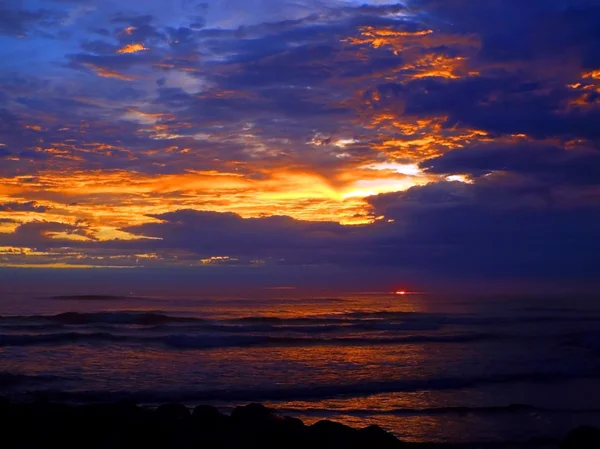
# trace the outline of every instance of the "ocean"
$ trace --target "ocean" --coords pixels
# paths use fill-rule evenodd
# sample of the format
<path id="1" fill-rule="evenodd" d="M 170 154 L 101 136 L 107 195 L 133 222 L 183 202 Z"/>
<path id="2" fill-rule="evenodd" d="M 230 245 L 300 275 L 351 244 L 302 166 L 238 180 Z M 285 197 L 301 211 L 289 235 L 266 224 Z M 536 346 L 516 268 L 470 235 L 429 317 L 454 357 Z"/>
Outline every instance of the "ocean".
<path id="1" fill-rule="evenodd" d="M 0 299 L 0 394 L 19 401 L 44 396 L 53 400 L 77 403 L 111 401 L 128 398 L 150 405 L 168 402 L 215 405 L 227 413 L 237 405 L 258 401 L 310 423 L 325 418 L 356 426 L 379 424 L 404 441 L 491 444 L 535 441 L 551 445 L 578 424 L 600 425 L 600 301 L 590 297 L 528 298 L 444 296 L 421 294 L 398 295 L 370 293 L 317 296 L 282 292 L 279 297 L 272 293 L 264 297 L 68 297 L 64 298 L 5 296 Z"/>

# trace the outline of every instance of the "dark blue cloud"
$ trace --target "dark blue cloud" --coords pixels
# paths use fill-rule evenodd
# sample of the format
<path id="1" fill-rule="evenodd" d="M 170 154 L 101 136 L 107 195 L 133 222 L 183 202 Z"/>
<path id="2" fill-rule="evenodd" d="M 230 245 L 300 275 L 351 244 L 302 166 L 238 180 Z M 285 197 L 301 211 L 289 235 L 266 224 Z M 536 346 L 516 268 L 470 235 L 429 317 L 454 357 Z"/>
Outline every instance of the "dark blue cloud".
<path id="1" fill-rule="evenodd" d="M 51 26 L 58 17 L 56 13 L 50 10 L 46 9 L 29 10 L 19 8 L 19 1 L 13 8 L 9 1 L 8 4 L 0 6 L 0 35 L 17 36 L 23 36 L 41 26 Z"/>
<path id="2" fill-rule="evenodd" d="M 194 259 L 215 256 L 235 257 L 245 262 L 255 259 L 272 264 L 322 264 L 338 261 L 344 244 L 358 230 L 333 223 L 305 222 L 282 216 L 245 219 L 235 214 L 185 210 L 155 216 L 163 222 L 155 224 L 149 224 L 128 228 L 128 232 L 161 239 L 147 242 L 150 248 L 174 249 L 191 251 Z"/>
<path id="3" fill-rule="evenodd" d="M 101 55 L 111 55 L 117 52 L 118 46 L 101 40 L 96 40 L 86 41 L 88 40 L 81 42 L 81 48 L 89 53 L 93 53 Z"/>
<path id="4" fill-rule="evenodd" d="M 598 264 L 594 263 L 596 253 L 600 248 L 598 240 L 600 209 L 593 206 L 581 206 L 555 205 L 548 189 L 531 186 L 516 187 L 487 180 L 480 185 L 466 185 L 458 183 L 446 183 L 411 189 L 405 193 L 380 196 L 371 200 L 377 211 L 398 222 L 398 232 L 392 231 L 378 241 L 379 249 L 372 259 L 394 264 L 411 264 L 414 268 L 427 272 L 430 277 L 443 276 L 541 279 L 556 276 L 564 279 L 591 278 L 600 274 Z"/>
<path id="5" fill-rule="evenodd" d="M 504 146 L 490 144 L 455 150 L 437 158 L 429 159 L 420 165 L 431 173 L 446 174 L 471 174 L 475 176 L 480 176 L 499 171 L 503 171 L 526 175 L 539 180 L 557 185 L 600 185 L 600 152 L 596 150 L 566 150 L 561 148 L 528 143 L 530 144 L 515 144 Z"/>
<path id="6" fill-rule="evenodd" d="M 21 212 L 25 211 L 34 212 L 46 212 L 49 208 L 45 206 L 39 205 L 32 201 L 31 202 L 17 203 L 18 202 L 4 203 L 0 203 L 0 212 Z"/>
<path id="7" fill-rule="evenodd" d="M 12 234 L 0 234 L 0 245 L 5 245 L 19 247 L 33 248 L 41 250 L 49 249 L 57 247 L 57 242 L 62 242 L 59 240 L 55 240 L 51 237 L 51 233 L 64 233 L 82 236 L 87 236 L 85 226 L 73 225 L 48 221 L 32 221 L 18 226 Z"/>
<path id="8" fill-rule="evenodd" d="M 149 26 L 155 19 L 153 16 L 148 14 L 144 15 L 131 15 L 117 14 L 117 16 L 112 19 L 111 23 L 117 23 L 129 25 L 138 28 Z"/>
<path id="9" fill-rule="evenodd" d="M 383 85 L 380 90 L 395 94 L 395 101 L 403 101 L 406 113 L 424 116 L 443 115 L 448 116 L 448 126 L 463 125 L 497 134 L 517 134 L 522 133 L 541 139 L 549 137 L 599 139 L 600 131 L 596 125 L 600 117 L 600 109 L 596 107 L 584 110 L 577 108 L 568 109 L 566 104 L 580 94 L 573 92 L 565 85 L 531 82 L 529 78 L 524 76 L 511 75 L 496 77 L 484 76 L 451 81 L 436 79 L 418 80 L 405 85 Z"/>

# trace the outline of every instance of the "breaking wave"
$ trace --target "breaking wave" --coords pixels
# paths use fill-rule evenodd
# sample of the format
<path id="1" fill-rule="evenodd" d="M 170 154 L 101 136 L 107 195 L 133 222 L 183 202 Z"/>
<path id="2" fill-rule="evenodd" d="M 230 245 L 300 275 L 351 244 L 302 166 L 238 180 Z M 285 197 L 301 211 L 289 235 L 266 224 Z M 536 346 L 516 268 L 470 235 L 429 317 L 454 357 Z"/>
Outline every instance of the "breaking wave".
<path id="1" fill-rule="evenodd" d="M 13 346 L 53 345 L 81 343 L 129 343 L 160 344 L 179 349 L 206 349 L 232 347 L 291 346 L 311 346 L 324 345 L 345 346 L 388 345 L 429 343 L 453 343 L 482 341 L 501 338 L 500 336 L 489 334 L 418 335 L 411 335 L 395 337 L 347 337 L 331 338 L 309 337 L 285 337 L 254 335 L 200 335 L 174 334 L 159 336 L 149 336 L 114 334 L 105 332 L 100 333 L 67 332 L 48 334 L 0 334 L 0 347 Z"/>
<path id="2" fill-rule="evenodd" d="M 511 317 L 493 317 L 459 316 L 413 312 L 380 311 L 372 312 L 351 312 L 329 315 L 306 317 L 294 317 L 288 318 L 264 316 L 251 316 L 226 320 L 212 321 L 204 318 L 170 315 L 160 311 L 118 311 L 114 312 L 94 312 L 90 313 L 68 312 L 52 315 L 10 316 L 0 316 L 0 326 L 21 324 L 38 325 L 44 324 L 85 325 L 105 324 L 124 325 L 155 326 L 174 324 L 201 324 L 214 327 L 225 326 L 229 329 L 239 326 L 243 330 L 248 326 L 270 330 L 292 325 L 301 330 L 304 325 L 308 331 L 314 325 L 316 330 L 325 331 L 330 327 L 336 329 L 341 326 L 352 326 L 364 330 L 437 330 L 446 325 L 493 325 L 556 322 L 591 322 L 600 321 L 600 316 L 591 315 L 571 317 L 558 314 L 545 316 L 538 315 Z"/>
<path id="3" fill-rule="evenodd" d="M 218 388 L 207 390 L 169 390 L 159 391 L 153 390 L 129 392 L 83 391 L 71 391 L 45 390 L 44 394 L 50 399 L 86 402 L 94 401 L 105 402 L 126 399 L 142 403 L 163 403 L 168 401 L 183 402 L 183 403 L 209 401 L 274 401 L 319 400 L 333 398 L 363 397 L 387 393 L 395 393 L 462 389 L 479 387 L 489 385 L 506 384 L 518 382 L 541 383 L 555 383 L 575 379 L 596 378 L 600 377 L 600 371 L 582 372 L 578 370 L 558 370 L 553 371 L 527 372 L 466 378 L 452 377 L 428 378 L 417 378 L 398 380 L 370 381 L 344 384 L 324 384 L 312 386 L 299 386 L 276 388 Z M 439 413 L 469 411 L 464 408 L 448 408 Z M 502 413 L 496 408 L 487 408 L 488 413 Z M 428 412 L 425 408 L 422 413 Z"/>

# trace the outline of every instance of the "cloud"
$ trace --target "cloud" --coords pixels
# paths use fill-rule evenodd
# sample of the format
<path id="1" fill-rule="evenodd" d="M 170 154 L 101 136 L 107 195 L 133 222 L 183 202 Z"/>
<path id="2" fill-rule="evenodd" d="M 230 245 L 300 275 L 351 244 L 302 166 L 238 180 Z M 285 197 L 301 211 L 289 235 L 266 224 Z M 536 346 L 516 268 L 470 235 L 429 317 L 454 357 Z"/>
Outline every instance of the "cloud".
<path id="1" fill-rule="evenodd" d="M 503 147 L 493 144 L 475 146 L 455 150 L 437 158 L 430 159 L 420 164 L 429 172 L 440 174 L 471 174 L 475 176 L 481 176 L 500 171 L 518 174 L 527 175 L 533 178 L 558 185 L 600 185 L 600 152 L 594 149 L 579 149 L 575 151 L 529 142 L 522 144 L 518 143 Z"/>
<path id="2" fill-rule="evenodd" d="M 129 2 L 89 0 L 48 2 L 46 11 L 26 9 L 16 1 L 0 27 L 6 41 L 0 55 L 9 64 L 0 75 L 0 204 L 8 205 L 1 218 L 17 220 L 3 227 L 3 240 L 27 249 L 36 244 L 54 252 L 42 256 L 45 262 L 158 266 L 205 264 L 252 266 L 258 260 L 269 266 L 384 267 L 405 272 L 416 270 L 426 276 L 491 276 L 495 259 L 499 275 L 539 275 L 544 272 L 577 275 L 557 256 L 563 249 L 583 275 L 594 271 L 585 263 L 598 207 L 600 96 L 598 10 L 594 2 L 549 0 L 479 2 L 424 0 L 388 5 L 376 0 L 366 2 L 323 0 L 292 2 L 269 0 L 249 4 L 236 0 L 199 5 L 195 2 Z M 581 252 L 562 247 L 558 240 L 565 239 Z M 33 262 L 38 256 L 31 254 L 18 263 Z"/>
<path id="3" fill-rule="evenodd" d="M 473 185 L 457 183 L 442 183 L 412 189 L 402 194 L 390 194 L 371 199 L 378 213 L 395 220 L 397 227 L 379 240 L 380 250 L 374 259 L 391 263 L 410 264 L 416 269 L 427 271 L 429 278 L 457 276 L 461 278 L 498 278 L 547 279 L 553 275 L 564 279 L 589 278 L 598 274 L 593 255 L 598 249 L 596 236 L 599 230 L 597 223 L 600 211 L 595 205 L 557 204 L 550 189 L 532 185 L 516 185 L 500 178 L 487 180 Z"/>
<path id="4" fill-rule="evenodd" d="M 129 25 L 137 29 L 141 28 L 145 26 L 149 26 L 156 19 L 150 14 L 140 15 L 134 16 L 122 14 L 120 13 L 110 21 L 113 23 L 124 23 Z"/>
<path id="5" fill-rule="evenodd" d="M 7 203 L 0 203 L 0 212 L 45 212 L 49 209 L 47 206 L 39 205 L 33 201 L 28 202 L 20 203 L 15 202 Z"/>
<path id="6" fill-rule="evenodd" d="M 244 219 L 237 214 L 186 210 L 182 210 L 155 216 L 162 222 L 127 228 L 127 232 L 160 239 L 149 242 L 152 248 L 189 251 L 198 260 L 222 257 L 233 258 L 244 264 L 253 262 L 283 264 L 328 263 L 330 257 L 339 257 L 332 249 L 341 247 L 340 242 L 353 234 L 355 229 L 342 226 L 337 223 L 317 223 L 297 220 L 282 216 Z"/>
<path id="7" fill-rule="evenodd" d="M 143 46 L 145 45 L 139 43 L 135 43 L 133 44 L 128 44 L 121 48 L 116 52 L 119 54 L 123 54 L 136 53 L 142 51 L 146 51 L 149 49 Z"/>
<path id="8" fill-rule="evenodd" d="M 34 11 L 18 8 L 19 1 L 17 4 L 14 8 L 10 3 L 6 6 L 0 8 L 0 35 L 15 36 L 24 36 L 38 25 L 50 24 L 52 20 L 57 17 L 50 10 L 40 9 Z"/>
<path id="9" fill-rule="evenodd" d="M 92 63 L 84 63 L 83 65 L 88 68 L 101 77 L 118 79 L 125 81 L 133 81 L 136 79 L 132 76 L 125 75 L 120 73 L 115 70 L 107 69 L 107 68 L 95 65 Z"/>
<path id="10" fill-rule="evenodd" d="M 87 241 L 88 237 L 85 227 L 79 224 L 69 224 L 47 221 L 33 221 L 28 223 L 20 224 L 12 233 L 6 234 L 0 234 L 0 245 L 6 246 L 39 249 L 47 249 L 64 246 L 79 238 Z"/>
<path id="11" fill-rule="evenodd" d="M 174 265 L 192 266 L 222 264 L 241 266 L 296 266 L 315 265 L 327 270 L 335 266 L 352 270 L 358 267 L 381 267 L 384 271 L 395 267 L 399 272 L 412 273 L 415 279 L 542 279 L 548 276 L 558 276 L 566 280 L 590 279 L 600 273 L 593 261 L 598 250 L 597 240 L 600 211 L 597 207 L 569 202 L 561 203 L 553 199 L 554 193 L 546 187 L 528 184 L 516 185 L 503 177 L 494 177 L 476 184 L 448 182 L 413 188 L 401 194 L 385 194 L 370 199 L 376 212 L 386 218 L 371 225 L 347 227 L 334 223 L 317 223 L 294 220 L 287 217 L 243 218 L 235 214 L 182 210 L 156 216 L 161 222 L 128 228 L 129 232 L 142 234 L 156 239 L 108 244 L 109 247 L 154 254 L 154 258 L 141 261 L 146 266 Z"/>

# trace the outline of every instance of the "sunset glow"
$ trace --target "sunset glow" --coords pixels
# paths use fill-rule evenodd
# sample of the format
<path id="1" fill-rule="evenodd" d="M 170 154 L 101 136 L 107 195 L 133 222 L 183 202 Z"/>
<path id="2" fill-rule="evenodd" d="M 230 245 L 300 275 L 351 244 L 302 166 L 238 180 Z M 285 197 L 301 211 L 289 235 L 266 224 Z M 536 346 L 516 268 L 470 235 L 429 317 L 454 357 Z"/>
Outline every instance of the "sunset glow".
<path id="1" fill-rule="evenodd" d="M 62 20 L 33 20 L 4 34 L 15 60 L 4 69 L 0 100 L 0 246 L 17 250 L 0 252 L 0 265 L 95 266 L 203 266 L 231 264 L 252 266 L 251 259 L 270 265 L 373 263 L 380 259 L 410 267 L 412 253 L 444 258 L 461 245 L 449 237 L 462 232 L 429 228 L 426 222 L 457 224 L 450 216 L 458 210 L 487 212 L 498 210 L 546 211 L 596 207 L 599 196 L 595 180 L 596 136 L 589 125 L 600 111 L 600 63 L 574 50 L 569 61 L 558 63 L 549 51 L 538 51 L 534 60 L 504 53 L 490 43 L 486 30 L 463 23 L 442 5 L 424 5 L 420 13 L 415 6 L 322 2 L 293 5 L 273 4 L 264 10 L 236 6 L 245 13 L 224 15 L 225 5 L 167 7 L 138 3 L 138 16 L 121 11 L 117 3 L 78 9 L 70 2 L 58 2 L 47 13 Z M 228 248 L 229 239 L 200 241 L 198 235 L 214 235 L 214 226 L 248 235 L 239 248 Z M 308 251 L 262 239 L 283 233 L 286 242 L 303 241 Z M 26 61 L 27 48 L 41 49 L 35 67 Z M 409 248 L 401 257 L 390 256 L 391 243 Z M 586 167 L 581 181 L 573 182 L 580 166 Z M 247 240 L 264 243 L 245 249 Z"/>
<path id="2" fill-rule="evenodd" d="M 120 54 L 135 53 L 148 50 L 149 49 L 143 46 L 145 45 L 138 43 L 134 43 L 136 44 L 128 44 L 118 50 L 117 53 Z"/>
<path id="3" fill-rule="evenodd" d="M 2 449 L 162 447 L 166 448 L 403 449 L 545 448 L 600 449 L 600 361 L 600 0 L 0 0 L 0 416 Z"/>

